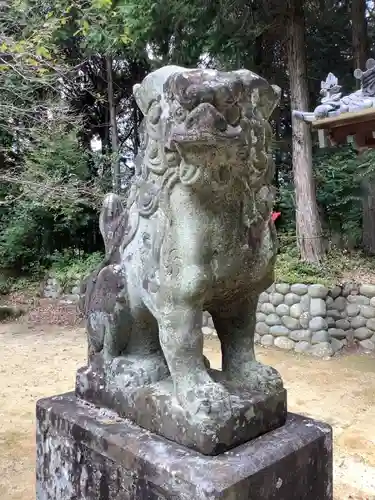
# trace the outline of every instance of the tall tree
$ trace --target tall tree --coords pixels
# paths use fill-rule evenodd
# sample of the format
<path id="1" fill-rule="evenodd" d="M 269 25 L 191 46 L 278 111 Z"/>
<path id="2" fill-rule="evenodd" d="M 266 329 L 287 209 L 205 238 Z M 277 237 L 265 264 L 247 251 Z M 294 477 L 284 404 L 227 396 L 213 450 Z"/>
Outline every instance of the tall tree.
<path id="1" fill-rule="evenodd" d="M 298 246 L 302 260 L 313 263 L 319 263 L 324 255 L 321 225 L 317 206 L 312 164 L 312 145 L 310 132 L 308 127 L 304 122 L 292 119 L 292 150 L 293 166 L 296 200 L 296 230 Z M 303 0 L 288 0 L 287 23 L 287 55 L 292 109 L 309 109 L 309 99 L 307 77 L 305 41 L 305 18 Z"/>

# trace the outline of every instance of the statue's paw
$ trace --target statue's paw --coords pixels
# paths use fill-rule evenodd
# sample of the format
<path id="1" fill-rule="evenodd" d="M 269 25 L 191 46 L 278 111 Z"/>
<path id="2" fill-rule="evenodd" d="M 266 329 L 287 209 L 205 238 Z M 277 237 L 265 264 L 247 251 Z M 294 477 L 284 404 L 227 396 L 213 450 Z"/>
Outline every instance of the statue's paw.
<path id="1" fill-rule="evenodd" d="M 263 364 L 255 361 L 244 363 L 241 367 L 239 364 L 237 373 L 232 374 L 231 378 L 238 379 L 245 383 L 254 390 L 258 390 L 264 392 L 276 391 L 283 388 L 283 382 L 281 376 L 277 370 L 269 366 Z"/>
<path id="2" fill-rule="evenodd" d="M 222 385 L 213 381 L 210 381 L 196 386 L 192 389 L 188 389 L 184 394 L 180 392 L 177 396 L 182 406 L 190 413 L 194 415 L 200 414 L 209 416 L 220 415 L 222 416 L 232 414 L 232 408 L 230 394 Z"/>

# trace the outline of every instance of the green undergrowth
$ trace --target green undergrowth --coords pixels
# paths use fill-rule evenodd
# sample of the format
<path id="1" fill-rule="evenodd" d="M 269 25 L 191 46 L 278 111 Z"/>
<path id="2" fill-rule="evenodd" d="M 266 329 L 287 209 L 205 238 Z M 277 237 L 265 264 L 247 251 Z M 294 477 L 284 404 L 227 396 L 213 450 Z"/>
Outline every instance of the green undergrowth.
<path id="1" fill-rule="evenodd" d="M 361 252 L 355 251 L 350 252 L 343 250 L 336 249 L 329 252 L 323 262 L 319 265 L 310 264 L 301 261 L 297 252 L 296 248 L 291 247 L 282 249 L 278 256 L 275 268 L 275 281 L 277 282 L 313 284 L 318 283 L 328 286 L 333 286 L 348 281 L 352 281 L 360 283 L 375 283 L 375 257 L 365 257 Z"/>
<path id="2" fill-rule="evenodd" d="M 53 263 L 51 267 L 48 271 L 48 276 L 56 278 L 63 288 L 72 286 L 91 272 L 99 265 L 103 258 L 103 254 L 99 252 L 96 252 L 91 254 L 73 255 L 68 253 L 62 254 L 55 254 L 53 257 Z"/>

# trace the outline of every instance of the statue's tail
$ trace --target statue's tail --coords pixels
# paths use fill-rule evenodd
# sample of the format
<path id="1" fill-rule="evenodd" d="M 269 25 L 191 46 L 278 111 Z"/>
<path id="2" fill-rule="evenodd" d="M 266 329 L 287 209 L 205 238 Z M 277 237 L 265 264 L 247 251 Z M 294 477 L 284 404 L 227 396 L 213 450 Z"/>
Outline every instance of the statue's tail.
<path id="1" fill-rule="evenodd" d="M 297 110 L 293 110 L 291 115 L 297 119 L 307 122 L 311 122 L 314 121 L 315 118 L 314 113 L 310 112 L 305 112 Z"/>
<path id="2" fill-rule="evenodd" d="M 111 248 L 113 239 L 117 228 L 117 224 L 116 223 L 124 212 L 124 208 L 120 197 L 114 193 L 110 193 L 105 196 L 103 201 L 102 208 L 100 213 L 99 222 L 99 226 L 105 245 L 105 249 L 107 255 Z"/>

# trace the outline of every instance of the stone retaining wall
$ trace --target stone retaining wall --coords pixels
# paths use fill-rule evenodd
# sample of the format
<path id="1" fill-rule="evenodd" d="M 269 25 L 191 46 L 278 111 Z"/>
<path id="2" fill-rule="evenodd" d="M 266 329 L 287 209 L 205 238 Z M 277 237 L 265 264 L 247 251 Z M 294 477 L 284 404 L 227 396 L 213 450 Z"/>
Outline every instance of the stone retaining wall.
<path id="1" fill-rule="evenodd" d="M 260 296 L 257 311 L 255 342 L 265 346 L 275 346 L 282 349 L 306 353 L 320 357 L 330 357 L 349 343 L 358 342 L 363 349 L 369 351 L 375 351 L 375 285 L 359 285 L 348 283 L 342 286 L 336 286 L 331 289 L 319 284 L 312 285 L 279 283 L 274 285 Z M 204 313 L 204 333 L 211 334 L 215 333 L 212 321 L 208 313 Z"/>

